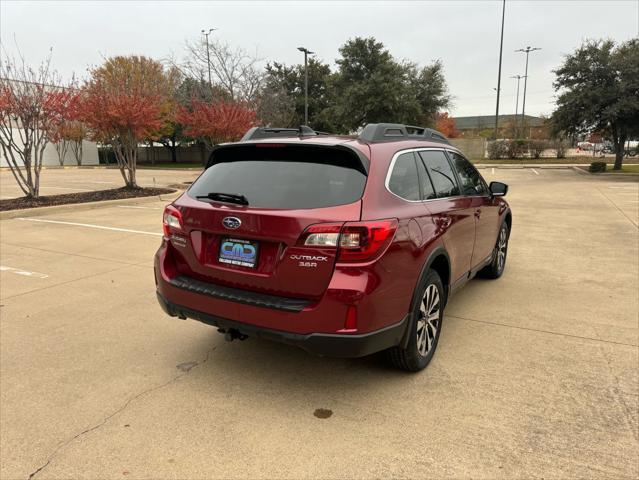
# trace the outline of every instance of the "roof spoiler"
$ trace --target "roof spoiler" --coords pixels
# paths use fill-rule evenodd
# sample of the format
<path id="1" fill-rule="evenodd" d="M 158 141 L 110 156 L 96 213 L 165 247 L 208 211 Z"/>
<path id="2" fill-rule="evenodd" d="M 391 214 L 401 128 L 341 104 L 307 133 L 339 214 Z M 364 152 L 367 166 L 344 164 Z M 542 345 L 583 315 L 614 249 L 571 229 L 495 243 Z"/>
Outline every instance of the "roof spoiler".
<path id="1" fill-rule="evenodd" d="M 375 124 L 367 124 L 359 135 L 357 139 L 371 143 L 389 142 L 401 140 L 418 140 L 451 144 L 448 140 L 442 133 L 430 128 L 409 125 L 388 123 L 379 123 Z"/>

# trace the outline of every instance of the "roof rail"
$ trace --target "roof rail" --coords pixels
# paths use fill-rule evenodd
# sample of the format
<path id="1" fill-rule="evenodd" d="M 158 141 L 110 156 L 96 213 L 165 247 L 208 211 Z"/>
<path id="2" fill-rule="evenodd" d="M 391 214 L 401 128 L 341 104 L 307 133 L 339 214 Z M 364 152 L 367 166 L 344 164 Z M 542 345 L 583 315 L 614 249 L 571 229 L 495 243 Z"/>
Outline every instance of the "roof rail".
<path id="1" fill-rule="evenodd" d="M 430 128 L 409 125 L 388 123 L 379 123 L 375 124 L 367 124 L 357 138 L 371 143 L 388 142 L 403 140 L 418 140 L 451 144 L 448 140 L 442 133 Z"/>
<path id="2" fill-rule="evenodd" d="M 265 139 L 283 137 L 301 137 L 323 135 L 327 135 L 323 132 L 317 132 L 305 125 L 300 125 L 299 128 L 260 127 L 254 127 L 248 130 L 242 138 L 241 141 Z"/>

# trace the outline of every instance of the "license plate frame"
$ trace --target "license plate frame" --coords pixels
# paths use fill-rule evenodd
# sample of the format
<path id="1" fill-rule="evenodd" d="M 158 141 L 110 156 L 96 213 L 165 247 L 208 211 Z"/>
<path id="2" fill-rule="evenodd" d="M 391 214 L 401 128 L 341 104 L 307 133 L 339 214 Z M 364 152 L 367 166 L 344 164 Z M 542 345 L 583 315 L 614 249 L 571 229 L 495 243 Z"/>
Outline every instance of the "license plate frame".
<path id="1" fill-rule="evenodd" d="M 255 241 L 230 237 L 223 237 L 221 240 L 217 258 L 219 263 L 247 268 L 256 269 L 258 264 L 259 243 Z"/>

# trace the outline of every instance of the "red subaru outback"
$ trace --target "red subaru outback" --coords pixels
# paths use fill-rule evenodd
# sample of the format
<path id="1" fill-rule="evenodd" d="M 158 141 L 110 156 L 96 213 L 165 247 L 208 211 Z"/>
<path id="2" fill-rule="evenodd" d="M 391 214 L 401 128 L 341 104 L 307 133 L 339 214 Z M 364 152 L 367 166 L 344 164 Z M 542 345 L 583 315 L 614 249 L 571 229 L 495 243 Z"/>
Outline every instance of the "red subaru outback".
<path id="1" fill-rule="evenodd" d="M 213 151 L 204 172 L 183 195 L 165 208 L 163 241 L 154 259 L 158 299 L 165 312 L 174 317 L 194 319 L 217 327 L 230 340 L 254 336 L 292 344 L 319 355 L 358 357 L 385 350 L 396 367 L 411 371 L 423 370 L 433 356 L 441 333 L 444 307 L 454 291 L 477 274 L 496 279 L 504 270 L 512 215 L 504 198 L 508 186 L 495 181 L 488 185 L 471 163 L 436 130 L 395 124 L 368 124 L 357 138 L 321 135 L 309 129 L 251 128 L 240 142 L 221 145 Z"/>

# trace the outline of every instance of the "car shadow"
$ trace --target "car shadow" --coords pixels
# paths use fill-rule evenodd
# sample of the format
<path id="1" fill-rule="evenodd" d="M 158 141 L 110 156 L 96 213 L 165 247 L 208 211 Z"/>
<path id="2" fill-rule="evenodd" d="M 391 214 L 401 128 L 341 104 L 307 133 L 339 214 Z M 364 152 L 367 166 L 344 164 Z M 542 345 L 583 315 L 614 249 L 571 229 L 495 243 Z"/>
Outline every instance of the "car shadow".
<path id="1" fill-rule="evenodd" d="M 214 333 L 205 337 L 210 343 L 210 351 L 207 361 L 197 368 L 199 378 L 203 378 L 207 384 L 231 381 L 251 384 L 249 389 L 234 389 L 234 393 L 249 395 L 254 391 L 270 392 L 270 398 L 294 392 L 305 397 L 326 398 L 330 396 L 350 397 L 354 394 L 358 397 L 372 391 L 379 394 L 381 390 L 397 388 L 396 383 L 405 382 L 407 376 L 414 375 L 395 368 L 386 361 L 384 352 L 361 358 L 347 359 L 314 356 L 297 347 L 253 338 L 242 341 L 226 342 L 221 334 Z"/>

